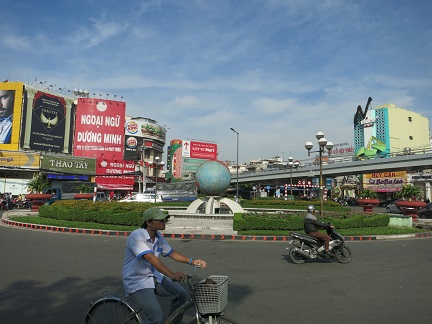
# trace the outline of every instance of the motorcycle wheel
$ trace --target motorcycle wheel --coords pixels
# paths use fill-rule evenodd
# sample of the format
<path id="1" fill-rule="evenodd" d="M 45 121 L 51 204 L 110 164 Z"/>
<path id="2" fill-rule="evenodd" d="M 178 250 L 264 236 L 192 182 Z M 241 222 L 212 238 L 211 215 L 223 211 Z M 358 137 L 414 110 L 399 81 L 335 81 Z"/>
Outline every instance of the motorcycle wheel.
<path id="1" fill-rule="evenodd" d="M 301 264 L 305 262 L 305 257 L 295 251 L 295 249 L 298 247 L 294 245 L 292 245 L 289 250 L 289 255 L 292 262 L 296 264 Z"/>
<path id="2" fill-rule="evenodd" d="M 350 262 L 352 258 L 352 251 L 348 246 L 344 244 L 342 246 L 334 248 L 333 251 L 335 255 L 335 257 L 338 261 L 339 262 L 345 264 Z"/>

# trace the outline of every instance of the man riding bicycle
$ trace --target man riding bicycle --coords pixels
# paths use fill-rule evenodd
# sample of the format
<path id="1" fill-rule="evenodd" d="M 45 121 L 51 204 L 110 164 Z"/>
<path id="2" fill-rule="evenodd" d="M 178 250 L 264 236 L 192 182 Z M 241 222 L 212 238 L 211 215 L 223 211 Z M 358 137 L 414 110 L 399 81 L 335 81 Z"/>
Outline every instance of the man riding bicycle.
<path id="1" fill-rule="evenodd" d="M 206 262 L 200 259 L 189 258 L 178 252 L 174 251 L 159 231 L 164 230 L 170 216 L 156 207 L 152 207 L 143 212 L 143 223 L 139 229 L 134 230 L 128 238 L 123 266 L 122 274 L 124 287 L 126 294 L 131 296 L 143 312 L 141 316 L 144 320 L 144 324 L 158 324 L 163 322 L 163 312 L 156 296 L 166 297 L 171 301 L 170 312 L 171 313 L 187 301 L 187 294 L 184 289 L 178 282 L 183 281 L 185 277 L 185 273 L 181 272 L 175 272 L 170 269 L 159 259 L 159 255 L 168 256 L 177 262 L 186 263 L 201 267 L 206 267 Z"/>

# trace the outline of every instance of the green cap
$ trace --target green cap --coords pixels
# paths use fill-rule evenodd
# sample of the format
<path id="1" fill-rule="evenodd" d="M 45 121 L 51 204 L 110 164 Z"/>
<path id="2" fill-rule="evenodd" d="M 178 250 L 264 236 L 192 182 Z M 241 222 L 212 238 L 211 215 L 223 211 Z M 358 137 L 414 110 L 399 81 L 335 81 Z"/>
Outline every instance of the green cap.
<path id="1" fill-rule="evenodd" d="M 143 212 L 143 221 L 145 221 L 153 219 L 160 220 L 165 219 L 170 217 L 166 211 L 163 211 L 156 207 L 152 207 L 147 209 Z"/>

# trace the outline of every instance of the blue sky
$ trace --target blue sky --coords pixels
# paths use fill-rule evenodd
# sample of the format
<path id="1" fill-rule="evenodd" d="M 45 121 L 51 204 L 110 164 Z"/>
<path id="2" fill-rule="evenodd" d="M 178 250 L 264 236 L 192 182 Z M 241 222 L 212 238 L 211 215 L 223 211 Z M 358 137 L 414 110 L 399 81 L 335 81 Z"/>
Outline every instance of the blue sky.
<path id="1" fill-rule="evenodd" d="M 369 96 L 373 97 L 372 108 L 390 102 L 432 119 L 432 70 L 432 1 L 424 0 L 144 0 L 115 1 L 110 0 L 21 0 L 2 5 L 2 23 L 0 27 L 1 67 L 0 78 L 31 83 L 35 80 L 60 87 L 84 89 L 106 98 L 126 101 L 127 115 L 152 118 L 168 128 L 167 139 L 195 139 L 219 143 L 219 160 L 236 160 L 236 135 L 230 127 L 239 132 L 239 163 L 258 158 L 269 158 L 278 154 L 286 159 L 291 156 L 307 163 L 308 156 L 303 144 L 311 140 L 316 146 L 315 133 L 322 130 L 330 142 L 353 144 L 353 116 L 359 104 L 364 108 Z"/>

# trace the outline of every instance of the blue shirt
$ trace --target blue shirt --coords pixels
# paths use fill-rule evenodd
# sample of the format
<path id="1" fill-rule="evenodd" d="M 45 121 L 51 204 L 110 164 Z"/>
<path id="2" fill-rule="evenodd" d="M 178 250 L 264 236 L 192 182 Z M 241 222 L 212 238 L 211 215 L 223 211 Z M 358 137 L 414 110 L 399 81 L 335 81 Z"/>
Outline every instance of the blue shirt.
<path id="1" fill-rule="evenodd" d="M 160 254 L 165 257 L 170 255 L 173 251 L 169 244 L 159 232 L 156 233 L 155 242 L 151 241 L 148 231 L 141 227 L 140 229 L 134 230 L 128 238 L 126 248 L 122 274 L 124 287 L 126 295 L 145 288 L 154 288 L 154 277 L 160 282 L 162 281 L 163 275 L 154 268 L 148 261 L 143 258 L 144 254 L 153 253 L 157 258 Z"/>

